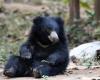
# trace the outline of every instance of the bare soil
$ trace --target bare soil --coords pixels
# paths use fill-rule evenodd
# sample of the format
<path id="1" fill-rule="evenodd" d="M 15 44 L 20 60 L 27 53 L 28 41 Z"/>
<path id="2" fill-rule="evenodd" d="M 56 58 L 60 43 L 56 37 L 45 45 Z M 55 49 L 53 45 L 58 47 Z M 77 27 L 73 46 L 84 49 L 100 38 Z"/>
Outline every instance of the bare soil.
<path id="1" fill-rule="evenodd" d="M 3 68 L 0 69 L 0 80 L 100 80 L 100 67 L 98 66 L 94 66 L 90 68 L 89 69 L 83 66 L 81 66 L 69 65 L 68 69 L 65 73 L 65 74 L 55 76 L 44 78 L 36 79 L 33 77 L 24 77 L 10 78 L 6 77 L 2 74 L 3 70 Z"/>

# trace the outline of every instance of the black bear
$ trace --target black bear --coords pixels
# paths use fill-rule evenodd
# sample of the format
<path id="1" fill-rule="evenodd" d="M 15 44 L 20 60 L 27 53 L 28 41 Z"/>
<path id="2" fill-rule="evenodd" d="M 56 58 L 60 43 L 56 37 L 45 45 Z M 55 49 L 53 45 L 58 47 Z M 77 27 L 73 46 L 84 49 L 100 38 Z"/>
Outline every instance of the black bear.
<path id="1" fill-rule="evenodd" d="M 11 56 L 7 63 L 6 64 L 4 70 L 4 75 L 8 76 L 9 77 L 25 76 L 29 76 L 33 75 L 35 78 L 39 78 L 43 76 L 43 75 L 50 76 L 56 75 L 64 72 L 66 68 L 68 65 L 69 61 L 69 57 L 67 45 L 68 45 L 66 41 L 66 36 L 65 38 L 64 30 L 63 25 L 64 27 L 64 22 L 60 17 L 42 16 L 38 16 L 34 19 L 33 20 L 33 25 L 31 30 L 30 33 L 28 40 L 20 47 L 20 55 L 18 56 Z"/>

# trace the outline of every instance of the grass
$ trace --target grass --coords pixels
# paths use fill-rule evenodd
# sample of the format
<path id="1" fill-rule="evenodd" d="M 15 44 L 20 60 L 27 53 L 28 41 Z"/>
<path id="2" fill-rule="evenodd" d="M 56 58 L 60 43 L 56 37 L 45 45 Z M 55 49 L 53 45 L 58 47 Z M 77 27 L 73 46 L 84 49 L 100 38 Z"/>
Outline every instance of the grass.
<path id="1" fill-rule="evenodd" d="M 32 19 L 31 19 L 34 14 L 33 13 L 29 15 L 27 14 L 25 15 L 24 13 L 24 15 L 19 12 L 13 13 L 15 12 L 6 12 L 2 13 L 4 16 L 3 18 L 1 15 L 0 22 L 0 63 L 5 62 L 8 57 L 11 53 L 18 55 L 19 54 L 18 50 L 19 52 L 19 48 L 22 43 L 26 40 L 27 36 L 26 37 L 26 32 L 31 28 L 32 24 Z"/>

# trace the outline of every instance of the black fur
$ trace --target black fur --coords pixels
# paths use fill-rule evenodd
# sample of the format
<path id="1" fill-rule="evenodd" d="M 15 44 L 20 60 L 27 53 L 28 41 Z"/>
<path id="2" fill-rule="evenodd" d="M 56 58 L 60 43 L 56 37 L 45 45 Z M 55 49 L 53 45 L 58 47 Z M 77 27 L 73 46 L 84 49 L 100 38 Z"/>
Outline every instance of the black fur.
<path id="1" fill-rule="evenodd" d="M 31 30 L 30 33 L 28 40 L 20 47 L 20 55 L 19 57 L 15 56 L 11 57 L 8 61 L 5 67 L 4 74 L 9 77 L 14 76 L 25 76 L 31 74 L 35 77 L 38 78 L 43 76 L 44 75 L 51 76 L 59 74 L 65 71 L 66 68 L 69 62 L 69 57 L 67 45 L 65 36 L 63 27 L 64 25 L 64 21 L 59 17 L 42 16 L 37 16 L 33 21 L 33 25 Z M 52 31 L 55 31 L 57 34 L 59 38 L 59 41 L 55 42 L 51 42 L 48 37 Z M 9 70 L 11 68 L 8 68 L 9 65 L 14 68 L 15 71 L 9 73 Z M 14 65 L 18 67 L 13 67 Z M 8 73 L 5 73 L 7 72 L 8 70 Z M 26 72 L 27 74 L 24 73 Z M 27 71 L 28 70 L 30 71 Z"/>

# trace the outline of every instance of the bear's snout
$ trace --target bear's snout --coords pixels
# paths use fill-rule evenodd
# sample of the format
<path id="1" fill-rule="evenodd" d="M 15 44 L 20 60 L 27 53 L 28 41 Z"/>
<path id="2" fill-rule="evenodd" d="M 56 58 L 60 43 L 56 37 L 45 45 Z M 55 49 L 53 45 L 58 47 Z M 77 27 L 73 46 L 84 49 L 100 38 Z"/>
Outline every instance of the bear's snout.
<path id="1" fill-rule="evenodd" d="M 54 31 L 52 31 L 48 37 L 51 42 L 55 43 L 59 41 L 59 38 L 56 32 Z"/>

